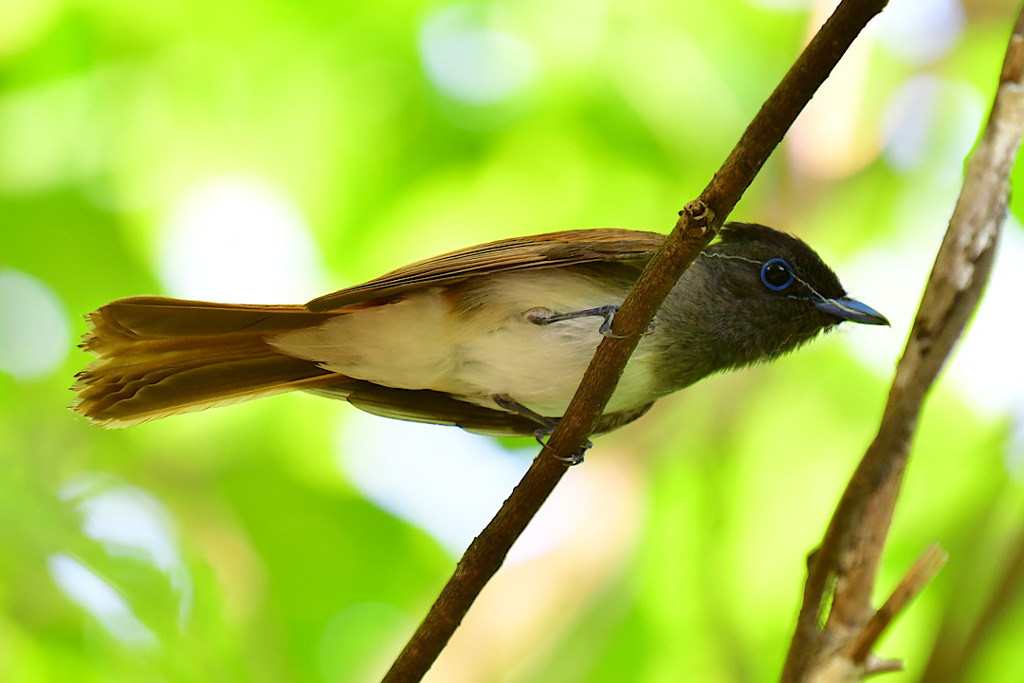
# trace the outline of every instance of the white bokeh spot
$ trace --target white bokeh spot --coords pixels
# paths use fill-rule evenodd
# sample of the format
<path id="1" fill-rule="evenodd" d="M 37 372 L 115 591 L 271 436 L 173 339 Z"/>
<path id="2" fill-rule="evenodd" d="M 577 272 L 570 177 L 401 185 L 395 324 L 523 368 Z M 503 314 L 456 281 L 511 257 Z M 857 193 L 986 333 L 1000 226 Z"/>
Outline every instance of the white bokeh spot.
<path id="1" fill-rule="evenodd" d="M 529 467 L 529 457 L 536 453 L 536 446 L 515 454 L 505 450 L 489 437 L 471 434 L 457 428 L 386 419 L 352 411 L 338 429 L 336 443 L 336 459 L 340 470 L 364 495 L 382 508 L 431 534 L 454 556 L 459 556 L 493 516 Z M 573 512 L 583 508 L 589 484 L 587 472 L 583 471 L 577 476 L 567 479 L 514 546 L 508 560 L 512 564 L 522 562 L 548 551 L 572 536 L 576 523 L 586 523 Z"/>
<path id="2" fill-rule="evenodd" d="M 193 188 L 171 210 L 163 226 L 163 239 L 160 248 L 159 272 L 167 291 L 176 297 L 237 303 L 302 303 L 319 293 L 323 286 L 322 265 L 308 226 L 297 208 L 284 193 L 269 183 L 257 178 L 228 176 L 212 179 Z"/>
<path id="3" fill-rule="evenodd" d="M 422 62 L 430 80 L 441 92 L 454 99 L 470 105 L 485 105 L 494 104 L 515 96 L 534 80 L 537 69 L 537 60 L 533 49 L 518 37 L 498 26 L 492 20 L 493 13 L 474 5 L 465 4 L 448 7 L 435 13 L 424 22 L 419 35 L 419 48 Z"/>
<path id="4" fill-rule="evenodd" d="M 64 553 L 59 553 L 47 557 L 48 568 L 51 576 L 62 591 L 74 602 L 94 616 L 115 639 L 128 646 L 150 650 L 160 644 L 154 633 L 134 615 L 123 597 L 108 583 L 79 561 Z"/>
<path id="5" fill-rule="evenodd" d="M 8 374 L 18 380 L 28 381 L 43 377 L 59 369 L 70 350 L 70 331 L 64 308 L 54 291 L 43 282 L 25 273 L 9 269 L 0 271 L 0 371 Z"/>

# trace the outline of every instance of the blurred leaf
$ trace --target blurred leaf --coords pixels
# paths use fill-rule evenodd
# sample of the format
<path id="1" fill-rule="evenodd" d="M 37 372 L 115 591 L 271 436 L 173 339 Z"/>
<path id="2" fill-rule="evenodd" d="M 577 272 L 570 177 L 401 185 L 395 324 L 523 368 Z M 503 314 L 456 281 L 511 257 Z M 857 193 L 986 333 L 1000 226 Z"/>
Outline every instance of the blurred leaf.
<path id="1" fill-rule="evenodd" d="M 448 249 L 514 235 L 602 225 L 668 232 L 679 209 L 706 183 L 814 27 L 808 11 L 745 1 L 604 3 L 576 0 L 433 4 L 412 3 L 156 2 L 135 4 L 90 0 L 79 3 L 0 3 L 0 269 L 15 269 L 52 290 L 75 336 L 86 329 L 80 315 L 115 297 L 175 293 L 164 264 L 172 221 L 190 195 L 223 179 L 247 179 L 288 199 L 331 274 L 302 273 L 334 289 Z M 117 431 L 95 429 L 68 411 L 69 383 L 88 357 L 74 350 L 55 372 L 29 381 L 0 375 L 0 629 L 3 633 L 0 679 L 19 681 L 361 681 L 379 678 L 455 565 L 435 539 L 373 505 L 337 466 L 337 435 L 351 406 L 302 396 L 280 397 Z M 864 335 L 832 335 L 770 367 L 714 378 L 660 403 L 644 420 L 598 440 L 584 475 L 574 472 L 558 495 L 609 508 L 611 498 L 589 476 L 614 459 L 617 495 L 644 514 L 636 532 L 602 535 L 610 561 L 564 560 L 550 550 L 510 561 L 471 618 L 438 665 L 446 681 L 761 681 L 777 675 L 790 637 L 805 565 L 843 486 L 873 433 L 895 357 L 869 361 Z M 850 133 L 859 161 L 834 178 L 809 174 L 792 139 L 772 157 L 733 217 L 771 223 L 809 239 L 852 288 L 882 283 L 871 303 L 887 313 L 916 298 L 921 287 L 900 277 L 929 261 L 955 197 L 964 127 L 992 96 L 1015 2 L 963 2 L 967 24 L 944 54 L 915 64 L 865 37 L 854 74 L 837 84 L 845 109 L 823 112 L 825 137 L 809 150 L 823 157 L 842 153 L 835 141 Z M 1019 529 L 1021 484 L 1011 476 L 1020 403 L 981 404 L 949 373 L 925 410 L 877 591 L 882 598 L 926 545 L 936 539 L 952 553 L 949 566 L 896 625 L 879 654 L 906 657 L 909 669 L 889 681 L 916 681 L 948 609 L 955 629 L 965 630 L 991 590 L 999 559 Z M 428 65 L 426 26 L 455 15 L 475 40 L 505 36 L 534 69 L 501 96 L 486 102 L 459 98 Z M 160 512 L 177 571 L 97 537 L 71 488 L 96 480 L 133 491 Z M 74 558 L 113 591 L 157 641 L 151 648 L 121 639 L 54 580 L 53 557 Z M 967 674 L 969 680 L 1020 678 L 1020 604 L 1014 602 L 994 627 Z M 891 133 L 897 97 L 914 78 L 936 85 L 931 99 L 917 100 L 898 140 Z M 243 252 L 203 234 L 186 261 L 197 271 L 209 249 L 229 267 Z M 561 621 L 528 629 L 541 591 Z M 487 54 L 453 59 L 447 78 L 465 77 Z M 860 283 L 842 266 L 864 256 L 875 266 Z M 234 246 L 258 246 L 255 226 L 241 225 Z M 282 250 L 254 269 L 293 267 Z M 113 527 L 128 534 L 141 520 L 126 512 Z M 1003 375 L 1020 367 L 984 348 Z M 894 317 L 891 339 L 903 336 L 910 321 Z M 893 142 L 908 143 L 908 155 L 894 162 Z"/>

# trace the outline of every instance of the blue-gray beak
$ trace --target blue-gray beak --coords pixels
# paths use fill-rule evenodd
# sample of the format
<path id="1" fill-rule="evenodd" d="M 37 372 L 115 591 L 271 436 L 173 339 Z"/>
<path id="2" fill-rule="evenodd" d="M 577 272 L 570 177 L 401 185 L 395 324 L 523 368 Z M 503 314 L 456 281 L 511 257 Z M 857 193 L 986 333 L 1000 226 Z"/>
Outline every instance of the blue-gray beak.
<path id="1" fill-rule="evenodd" d="M 814 305 L 817 309 L 831 314 L 848 321 L 873 325 L 884 325 L 889 326 L 890 322 L 880 313 L 872 308 L 850 297 L 844 297 L 836 299 L 822 299 L 814 301 Z"/>

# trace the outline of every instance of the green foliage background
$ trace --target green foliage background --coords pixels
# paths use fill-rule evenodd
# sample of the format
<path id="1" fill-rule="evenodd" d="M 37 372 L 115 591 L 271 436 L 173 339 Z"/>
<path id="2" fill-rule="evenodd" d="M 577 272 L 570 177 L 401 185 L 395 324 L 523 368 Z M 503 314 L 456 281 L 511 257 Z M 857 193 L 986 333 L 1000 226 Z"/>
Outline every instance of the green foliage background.
<path id="1" fill-rule="evenodd" d="M 325 276 L 298 301 L 448 249 L 513 235 L 601 225 L 668 231 L 679 208 L 702 188 L 800 48 L 814 21 L 809 10 L 774 8 L 742 1 L 512 0 L 470 3 L 339 3 L 0 0 L 0 431 L 0 681 L 361 681 L 379 678 L 454 567 L 454 558 L 431 533 L 378 505 L 335 463 L 339 437 L 355 409 L 306 396 L 286 396 L 112 432 L 93 427 L 67 411 L 71 377 L 88 359 L 72 347 L 84 328 L 80 315 L 112 299 L 142 293 L 179 295 L 162 274 L 170 218 L 195 186 L 219 178 L 247 178 L 287 199 L 307 226 Z M 837 333 L 774 365 L 711 380 L 661 403 L 645 420 L 597 441 L 571 498 L 569 553 L 554 549 L 503 570 L 429 681 L 769 681 L 780 671 L 798 604 L 805 562 L 879 417 L 897 347 L 917 296 L 956 194 L 960 165 L 995 87 L 1015 2 L 965 1 L 962 33 L 929 59 L 908 59 L 882 39 L 871 37 L 815 115 L 835 150 L 780 148 L 732 217 L 774 224 L 807 238 L 845 276 L 847 285 L 893 319 L 894 329 Z M 950 564 L 894 628 L 879 652 L 909 662 L 891 681 L 917 681 L 944 622 L 956 641 L 969 633 L 1006 560 L 1022 544 L 1022 492 L 1010 405 L 980 407 L 948 380 L 927 404 L 881 577 L 879 600 L 933 539 L 951 551 Z M 1024 599 L 1012 591 L 967 665 L 964 681 L 1022 680 Z M 892 98 L 911 78 L 939 83 L 920 128 L 898 132 L 919 139 L 912 162 L 900 164 L 882 152 Z M 231 245 L 209 244 L 226 266 L 249 257 L 242 245 L 261 236 L 242 229 Z M 852 354 L 876 334 L 895 339 L 885 357 Z M 449 56 L 447 78 L 469 78 L 465 91 L 431 70 L 432 49 Z M 131 539 L 148 519 L 164 551 Z M 76 568 L 79 594 L 57 579 L 62 568 Z M 29 373 L 20 359 L 36 352 L 47 362 Z M 261 265 L 271 280 L 284 265 L 271 258 Z M 9 283 L 27 281 L 41 302 Z"/>

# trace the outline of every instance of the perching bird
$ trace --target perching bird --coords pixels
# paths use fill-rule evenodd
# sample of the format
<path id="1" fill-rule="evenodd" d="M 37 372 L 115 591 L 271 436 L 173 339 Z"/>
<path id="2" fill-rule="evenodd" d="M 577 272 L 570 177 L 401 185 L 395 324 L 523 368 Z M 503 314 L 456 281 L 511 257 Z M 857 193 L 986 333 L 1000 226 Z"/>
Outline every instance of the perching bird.
<path id="1" fill-rule="evenodd" d="M 198 302 L 147 296 L 115 300 L 87 316 L 90 329 L 81 346 L 98 358 L 77 375 L 74 409 L 98 425 L 121 427 L 171 415 L 299 389 L 346 400 L 362 410 L 383 416 L 448 425 L 490 434 L 529 434 L 550 429 L 565 410 L 619 304 L 664 238 L 661 234 L 614 229 L 561 232 L 499 241 L 458 251 L 400 268 L 369 282 L 314 299 L 306 305 L 241 305 Z M 842 322 L 889 324 L 882 314 L 847 296 L 835 274 L 803 241 L 762 225 L 733 223 L 688 268 L 671 291 L 633 355 L 597 427 L 597 432 L 612 430 L 641 416 L 656 400 L 716 372 L 772 360 Z"/>

